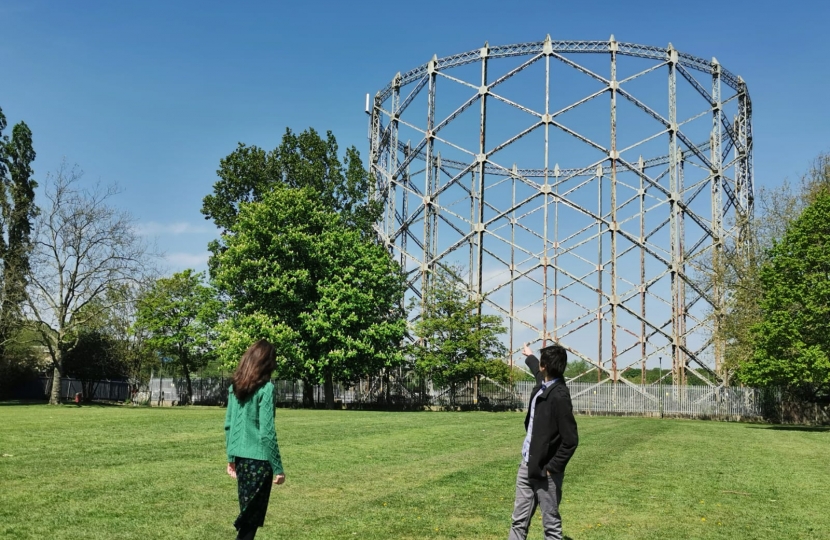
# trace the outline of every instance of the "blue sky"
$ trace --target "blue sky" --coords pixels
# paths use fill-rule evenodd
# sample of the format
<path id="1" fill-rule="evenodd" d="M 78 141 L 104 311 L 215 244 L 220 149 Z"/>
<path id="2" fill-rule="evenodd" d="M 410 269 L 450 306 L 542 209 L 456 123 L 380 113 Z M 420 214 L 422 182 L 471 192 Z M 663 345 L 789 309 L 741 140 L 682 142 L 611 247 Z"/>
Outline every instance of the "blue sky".
<path id="1" fill-rule="evenodd" d="M 205 268 L 206 244 L 216 233 L 199 213 L 202 198 L 211 190 L 219 160 L 233 150 L 238 141 L 273 149 L 285 128 L 333 130 L 342 147 L 355 144 L 366 158 L 367 119 L 364 110 L 365 93 L 375 93 L 397 73 L 424 63 L 436 54 L 440 57 L 480 47 L 485 40 L 497 44 L 542 40 L 548 32 L 555 39 L 607 39 L 612 32 L 618 40 L 662 46 L 671 41 L 679 50 L 705 58 L 717 57 L 721 64 L 747 81 L 753 101 L 756 185 L 769 186 L 802 173 L 819 152 L 830 150 L 830 103 L 824 95 L 830 79 L 827 69 L 830 47 L 826 34 L 830 3 L 822 1 L 702 1 L 679 3 L 645 0 L 606 2 L 335 2 L 91 1 L 0 0 L 0 104 L 11 123 L 24 120 L 32 127 L 38 157 L 34 167 L 39 180 L 65 160 L 84 169 L 86 181 L 118 182 L 125 191 L 115 202 L 132 213 L 148 236 L 157 236 L 172 271 L 187 267 Z"/>

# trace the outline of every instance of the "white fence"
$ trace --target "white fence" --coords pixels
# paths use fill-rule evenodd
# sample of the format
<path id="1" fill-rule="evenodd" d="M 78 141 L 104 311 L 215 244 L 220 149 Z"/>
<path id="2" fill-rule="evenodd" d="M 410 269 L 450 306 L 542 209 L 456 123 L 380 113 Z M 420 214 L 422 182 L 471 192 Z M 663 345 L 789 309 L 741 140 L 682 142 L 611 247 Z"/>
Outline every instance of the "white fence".
<path id="1" fill-rule="evenodd" d="M 611 384 L 572 383 L 569 386 L 575 411 L 585 414 L 630 414 L 646 416 L 673 416 L 703 418 L 710 417 L 744 419 L 763 418 L 763 392 L 753 388 L 738 387 L 706 386 L 637 385 L 623 383 Z"/>
<path id="2" fill-rule="evenodd" d="M 622 382 L 614 383 L 607 381 L 600 383 L 568 383 L 575 413 L 594 415 L 624 415 L 740 419 L 760 419 L 764 417 L 765 399 L 780 400 L 776 395 L 753 388 L 713 386 L 640 385 Z M 427 407 L 468 407 L 521 410 L 526 407 L 535 382 L 525 381 L 505 385 L 485 380 L 458 385 L 455 389 L 433 387 L 428 381 L 372 378 L 349 386 L 334 384 L 334 400 L 338 405 L 391 407 L 400 406 Z M 149 401 L 153 405 L 176 405 L 183 402 L 187 389 L 184 379 L 154 378 L 138 397 L 138 401 Z M 221 378 L 199 379 L 195 377 L 192 381 L 193 395 L 190 400 L 194 404 L 224 404 L 227 398 L 228 379 Z M 303 383 L 299 381 L 275 381 L 275 400 L 282 405 L 301 405 L 303 401 Z M 312 392 L 315 403 L 322 403 L 324 398 L 323 387 L 315 386 Z"/>

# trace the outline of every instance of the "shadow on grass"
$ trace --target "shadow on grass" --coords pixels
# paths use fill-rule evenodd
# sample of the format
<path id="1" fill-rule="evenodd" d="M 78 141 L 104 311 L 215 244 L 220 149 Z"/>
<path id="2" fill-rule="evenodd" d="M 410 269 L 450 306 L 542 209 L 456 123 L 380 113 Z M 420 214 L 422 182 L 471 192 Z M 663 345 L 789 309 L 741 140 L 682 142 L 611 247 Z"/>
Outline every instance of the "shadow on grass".
<path id="1" fill-rule="evenodd" d="M 44 405 L 49 402 L 46 400 L 8 400 L 6 401 L 0 401 L 0 407 L 9 406 L 21 406 L 40 405 Z"/>
<path id="2" fill-rule="evenodd" d="M 830 432 L 830 426 L 812 426 L 790 425 L 771 425 L 767 426 L 748 426 L 752 429 L 759 429 L 781 431 L 817 432 Z"/>
<path id="3" fill-rule="evenodd" d="M 75 404 L 74 402 L 64 401 L 61 406 L 73 408 L 92 407 L 102 408 L 117 407 L 122 407 L 123 405 L 117 402 L 84 402 L 79 405 Z M 19 406 L 48 405 L 48 400 L 9 400 L 7 401 L 0 401 L 0 407 Z"/>

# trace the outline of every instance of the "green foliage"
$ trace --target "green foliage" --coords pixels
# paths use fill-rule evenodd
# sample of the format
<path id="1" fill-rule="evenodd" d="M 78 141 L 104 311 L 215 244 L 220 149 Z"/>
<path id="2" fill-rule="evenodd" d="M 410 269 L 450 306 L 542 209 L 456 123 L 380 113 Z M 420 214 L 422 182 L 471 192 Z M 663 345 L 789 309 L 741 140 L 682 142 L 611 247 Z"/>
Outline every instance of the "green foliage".
<path id="1" fill-rule="evenodd" d="M 763 293 L 760 302 L 763 318 L 750 329 L 757 343 L 752 359 L 741 366 L 739 376 L 744 383 L 752 385 L 813 386 L 819 393 L 830 386 L 830 191 L 825 191 L 817 196 L 798 218 L 791 223 L 781 241 L 774 244 L 769 253 L 769 259 L 761 268 L 760 277 Z"/>
<path id="2" fill-rule="evenodd" d="M 169 277 L 158 279 L 139 300 L 135 327 L 144 328 L 150 333 L 146 343 L 161 356 L 168 358 L 187 380 L 188 394 L 192 395 L 190 376 L 193 372 L 206 365 L 214 353 L 215 339 L 215 331 L 222 307 L 213 289 L 203 283 L 204 275 L 188 269 Z"/>
<path id="3" fill-rule="evenodd" d="M 43 352 L 37 345 L 35 332 L 31 325 L 21 324 L 14 326 L 3 347 L 3 353 L 0 357 L 0 399 L 11 394 L 12 390 L 37 379 L 39 373 L 44 367 L 47 361 Z"/>
<path id="4" fill-rule="evenodd" d="M 314 381 L 350 381 L 400 363 L 402 358 L 399 346 L 405 331 L 405 320 L 400 309 L 404 284 L 400 269 L 383 247 L 363 237 L 361 233 L 348 225 L 311 189 L 276 186 L 256 203 L 240 204 L 238 214 L 224 238 L 225 248 L 214 255 L 213 278 L 218 289 L 227 296 L 232 315 L 222 325 L 221 353 L 226 365 L 231 369 L 249 344 L 259 338 L 269 339 L 278 349 L 279 376 Z"/>
<path id="5" fill-rule="evenodd" d="M 148 282 L 142 282 L 136 285 L 112 285 L 107 292 L 107 304 L 113 306 L 119 306 L 119 309 L 110 309 L 102 310 L 103 317 L 100 328 L 112 339 L 116 354 L 122 359 L 128 376 L 136 384 L 148 381 L 152 370 L 157 368 L 160 362 L 158 356 L 149 342 L 150 334 L 149 328 L 141 322 L 137 321 L 137 315 L 140 301 L 152 285 Z"/>
<path id="6" fill-rule="evenodd" d="M 312 128 L 297 135 L 287 128 L 279 147 L 269 152 L 255 146 L 248 146 L 240 143 L 235 151 L 221 161 L 217 173 L 220 179 L 214 185 L 214 192 L 204 198 L 202 213 L 220 228 L 226 231 L 231 229 L 238 217 L 241 203 L 260 201 L 277 186 L 310 189 L 326 207 L 341 215 L 346 223 L 365 233 L 370 233 L 372 224 L 380 213 L 378 202 L 370 202 L 365 198 L 369 188 L 369 176 L 362 164 L 359 153 L 354 146 L 347 149 L 344 162 L 339 160 L 337 143 L 333 134 L 328 132 L 325 140 Z M 214 252 L 221 247 L 221 243 L 214 243 L 212 247 Z"/>
<path id="7" fill-rule="evenodd" d="M 570 355 L 569 356 L 568 363 L 564 374 L 565 378 L 569 380 L 579 377 L 578 382 L 585 382 L 589 380 L 596 380 L 596 370 L 591 371 L 595 366 L 580 358 L 576 358 Z"/>
<path id="8" fill-rule="evenodd" d="M 419 342 L 408 347 L 408 352 L 414 360 L 416 368 L 423 374 L 431 378 L 436 385 L 453 387 L 479 376 L 486 376 L 499 381 L 509 381 L 509 367 L 502 360 L 508 352 L 498 337 L 506 331 L 500 316 L 481 314 L 480 309 L 483 301 L 472 298 L 460 278 L 460 269 L 437 267 L 425 294 L 422 312 L 412 331 Z M 412 308 L 417 307 L 414 299 Z"/>
<path id="9" fill-rule="evenodd" d="M 2 288 L 0 300 L 0 357 L 8 341 L 17 330 L 22 323 L 22 311 L 29 268 L 29 254 L 31 250 L 31 236 L 32 222 L 38 212 L 34 203 L 36 183 L 32 178 L 33 172 L 31 165 L 36 156 L 33 146 L 32 133 L 29 127 L 22 121 L 13 127 L 11 138 L 1 135 L 6 126 L 6 119 L 0 109 L 0 214 L 2 218 L 0 225 L 0 259 L 2 259 Z"/>
<path id="10" fill-rule="evenodd" d="M 98 382 L 102 380 L 121 379 L 128 375 L 128 370 L 119 353 L 116 341 L 106 333 L 96 330 L 84 330 L 77 336 L 71 348 L 64 351 L 62 357 L 65 375 L 79 379 L 82 384 L 84 400 L 88 401 L 92 400 Z"/>
<path id="11" fill-rule="evenodd" d="M 527 381 L 534 381 L 536 380 L 534 376 L 526 370 L 521 368 L 517 366 L 514 366 L 512 372 L 512 379 L 514 382 Z"/>
<path id="12" fill-rule="evenodd" d="M 745 364 L 753 362 L 758 344 L 752 328 L 763 320 L 763 312 L 760 302 L 764 295 L 764 287 L 761 280 L 761 269 L 769 260 L 774 244 L 782 239 L 790 226 L 819 195 L 830 187 L 830 154 L 821 154 L 814 162 L 806 174 L 796 183 L 785 182 L 780 186 L 770 189 L 760 189 L 755 199 L 756 213 L 754 218 L 744 216 L 731 226 L 742 229 L 742 241 L 724 244 L 722 252 L 714 252 L 702 274 L 702 285 L 722 295 L 723 299 L 722 308 L 711 313 L 715 328 L 715 340 L 716 356 L 719 348 L 722 356 L 721 373 L 727 380 Z"/>

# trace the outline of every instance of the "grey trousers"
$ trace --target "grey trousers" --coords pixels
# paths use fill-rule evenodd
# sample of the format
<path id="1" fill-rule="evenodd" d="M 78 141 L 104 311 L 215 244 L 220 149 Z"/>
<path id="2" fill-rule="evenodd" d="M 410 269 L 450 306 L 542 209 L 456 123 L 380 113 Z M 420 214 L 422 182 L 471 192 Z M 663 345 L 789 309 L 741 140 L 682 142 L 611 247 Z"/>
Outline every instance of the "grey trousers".
<path id="1" fill-rule="evenodd" d="M 516 488 L 516 495 L 512 520 L 512 524 L 508 540 L 526 540 L 531 521 L 535 513 L 537 506 L 540 506 L 545 540 L 562 540 L 562 528 L 559 507 L 562 491 L 563 473 L 547 476 L 545 480 L 529 479 L 527 465 L 523 460 L 517 473 Z"/>

